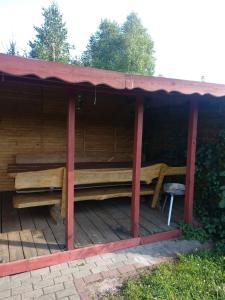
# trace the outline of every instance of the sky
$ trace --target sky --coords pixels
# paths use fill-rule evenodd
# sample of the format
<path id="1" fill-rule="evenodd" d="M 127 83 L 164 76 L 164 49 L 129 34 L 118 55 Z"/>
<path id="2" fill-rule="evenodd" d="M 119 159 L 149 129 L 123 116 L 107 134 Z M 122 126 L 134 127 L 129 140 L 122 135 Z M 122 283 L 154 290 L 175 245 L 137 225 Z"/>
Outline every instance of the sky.
<path id="1" fill-rule="evenodd" d="M 225 83 L 225 0 L 78 0 L 57 0 L 68 30 L 69 41 L 74 45 L 76 49 L 74 54 L 81 54 L 85 49 L 89 39 L 90 35 L 96 31 L 101 20 L 107 18 L 116 21 L 121 24 L 125 21 L 128 14 L 132 12 L 136 12 L 152 37 L 155 47 L 156 66 L 155 75 L 174 78 L 196 80 L 200 81 L 204 75 L 204 81 L 219 83 Z M 51 2 L 51 0 L 0 0 L 0 52 L 5 52 L 10 40 L 14 39 L 20 49 L 29 49 L 27 42 L 35 37 L 34 25 L 40 26 L 43 21 L 41 13 L 41 7 L 47 7 Z"/>

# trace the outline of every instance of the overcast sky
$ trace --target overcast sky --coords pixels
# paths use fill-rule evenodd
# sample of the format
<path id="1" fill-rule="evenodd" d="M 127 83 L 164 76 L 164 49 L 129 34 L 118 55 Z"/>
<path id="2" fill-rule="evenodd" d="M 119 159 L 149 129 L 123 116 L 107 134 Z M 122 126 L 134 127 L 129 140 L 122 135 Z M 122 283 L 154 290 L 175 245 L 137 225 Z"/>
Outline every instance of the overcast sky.
<path id="1" fill-rule="evenodd" d="M 161 75 L 169 77 L 196 80 L 200 80 L 203 75 L 206 81 L 212 82 L 225 83 L 225 0 L 78 0 L 57 0 L 68 29 L 69 41 L 76 46 L 76 54 L 80 54 L 86 47 L 90 34 L 96 31 L 101 19 L 106 18 L 117 21 L 119 23 L 123 23 L 130 12 L 137 12 L 142 21 L 143 25 L 147 28 L 153 39 L 155 44 L 156 58 L 156 68 L 155 75 Z M 27 42 L 34 37 L 34 33 L 33 26 L 42 24 L 41 7 L 48 6 L 51 0 L 0 0 L 0 52 L 5 52 L 10 39 L 15 39 L 20 49 L 28 49 Z"/>

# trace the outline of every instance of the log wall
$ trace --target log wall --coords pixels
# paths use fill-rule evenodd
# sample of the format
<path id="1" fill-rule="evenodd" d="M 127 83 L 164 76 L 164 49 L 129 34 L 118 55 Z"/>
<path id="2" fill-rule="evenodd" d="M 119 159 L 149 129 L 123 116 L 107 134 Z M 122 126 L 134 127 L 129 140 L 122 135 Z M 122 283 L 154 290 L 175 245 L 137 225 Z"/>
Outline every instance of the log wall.
<path id="1" fill-rule="evenodd" d="M 0 190 L 9 190 L 13 188 L 13 180 L 7 174 L 7 168 L 8 164 L 16 163 L 16 155 L 21 154 L 25 154 L 30 155 L 64 153 L 66 145 L 66 98 L 64 90 L 57 88 L 44 88 L 39 86 L 22 84 L 18 85 L 9 82 L 5 82 L 0 84 L 0 101 L 1 105 L 0 114 Z M 133 133 L 133 108 L 132 101 L 123 97 L 113 96 L 101 96 L 97 94 L 96 103 L 94 105 L 94 92 L 93 95 L 88 95 L 82 94 L 82 102 L 77 106 L 76 115 L 76 140 L 75 144 L 76 156 L 76 161 L 131 161 Z"/>

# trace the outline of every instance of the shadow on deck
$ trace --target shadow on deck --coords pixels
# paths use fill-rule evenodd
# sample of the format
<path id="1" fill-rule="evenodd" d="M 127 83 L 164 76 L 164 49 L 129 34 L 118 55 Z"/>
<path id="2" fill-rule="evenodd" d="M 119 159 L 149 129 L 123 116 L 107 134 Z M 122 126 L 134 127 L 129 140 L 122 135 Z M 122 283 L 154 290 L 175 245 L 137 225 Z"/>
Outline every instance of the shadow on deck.
<path id="1" fill-rule="evenodd" d="M 64 250 L 65 240 L 65 228 L 64 224 L 54 224 L 49 215 L 47 207 L 42 207 L 23 209 L 16 209 L 12 207 L 12 194 L 8 193 L 2 193 L 0 201 L 0 216 L 1 220 L 0 227 L 1 232 L 0 237 L 0 258 L 1 262 L 13 261 L 53 253 Z M 131 238 L 130 231 L 130 212 L 131 204 L 130 199 L 120 198 L 101 201 L 93 201 L 79 202 L 75 204 L 75 222 L 74 226 L 75 234 L 75 247 L 83 247 L 88 245 L 105 243 L 127 239 Z M 179 227 L 177 223 L 183 219 L 183 199 L 177 198 L 175 201 L 172 219 L 171 226 L 167 226 L 167 214 L 163 215 L 160 211 L 150 208 L 149 201 L 141 201 L 140 220 L 140 236 L 150 235 L 154 233 L 169 231 Z"/>

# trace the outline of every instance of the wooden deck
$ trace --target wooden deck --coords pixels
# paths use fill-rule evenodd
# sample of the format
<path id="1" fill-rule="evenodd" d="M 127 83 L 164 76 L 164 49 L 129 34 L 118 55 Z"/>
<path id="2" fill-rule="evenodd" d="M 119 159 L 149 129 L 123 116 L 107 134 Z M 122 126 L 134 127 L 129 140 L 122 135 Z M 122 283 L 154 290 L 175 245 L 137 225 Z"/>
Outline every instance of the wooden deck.
<path id="1" fill-rule="evenodd" d="M 0 196 L 0 258 L 1 262 L 13 261 L 52 253 L 64 250 L 64 245 L 65 241 L 64 236 L 65 229 L 63 224 L 54 225 L 48 213 L 48 209 L 45 207 L 22 209 L 14 209 L 12 206 L 12 194 L 3 192 Z M 120 199 L 116 199 L 101 201 L 89 201 L 76 203 L 75 208 L 75 247 L 81 247 L 86 246 L 91 244 L 104 243 L 126 239 L 130 238 L 130 199 Z M 171 226 L 166 226 L 167 217 L 162 215 L 159 211 L 150 208 L 149 202 L 142 200 L 140 214 L 140 235 L 143 236 L 159 232 L 168 231 L 178 227 L 177 222 L 183 219 L 183 199 L 177 199 L 175 202 Z"/>

